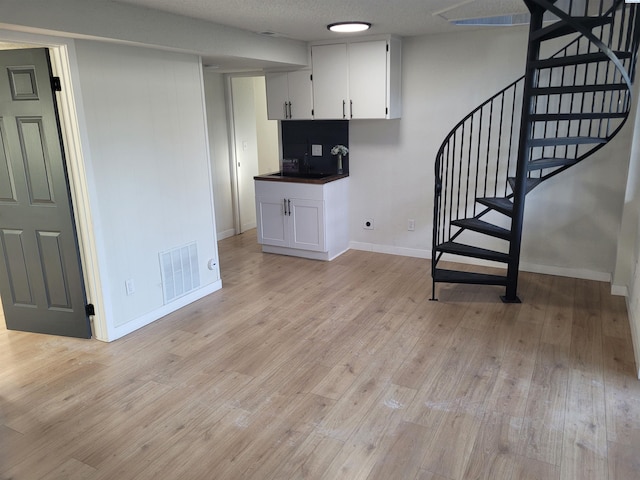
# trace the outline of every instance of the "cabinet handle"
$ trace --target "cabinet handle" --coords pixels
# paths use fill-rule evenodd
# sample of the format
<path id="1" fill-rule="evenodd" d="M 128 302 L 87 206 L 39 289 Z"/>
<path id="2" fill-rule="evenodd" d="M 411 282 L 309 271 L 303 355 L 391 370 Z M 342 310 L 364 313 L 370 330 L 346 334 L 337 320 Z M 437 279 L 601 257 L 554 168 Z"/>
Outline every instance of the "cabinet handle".
<path id="1" fill-rule="evenodd" d="M 284 117 L 285 119 L 289 118 L 287 116 L 287 102 L 284 102 L 283 105 L 283 109 Z"/>
<path id="2" fill-rule="evenodd" d="M 342 109 L 343 113 L 343 119 L 347 118 L 346 117 L 346 116 L 345 110 L 346 102 L 344 99 L 343 101 Z"/>
<path id="3" fill-rule="evenodd" d="M 291 208 L 290 203 L 291 205 L 290 199 L 287 200 L 288 206 L 288 215 L 291 216 Z"/>
<path id="4" fill-rule="evenodd" d="M 288 102 L 288 107 L 289 111 L 288 113 L 289 117 L 287 118 L 292 119 L 292 102 Z"/>
<path id="5" fill-rule="evenodd" d="M 284 214 L 286 217 L 287 213 L 287 199 L 283 199 L 284 207 Z"/>
<path id="6" fill-rule="evenodd" d="M 354 101 L 350 100 L 350 117 L 353 118 L 353 102 Z"/>

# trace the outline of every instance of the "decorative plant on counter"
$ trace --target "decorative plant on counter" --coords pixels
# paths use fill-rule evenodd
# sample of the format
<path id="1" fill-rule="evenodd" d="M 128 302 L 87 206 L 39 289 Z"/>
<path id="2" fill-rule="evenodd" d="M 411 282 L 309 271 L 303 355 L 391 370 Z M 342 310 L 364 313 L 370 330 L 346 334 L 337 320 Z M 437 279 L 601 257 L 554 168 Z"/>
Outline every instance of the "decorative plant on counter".
<path id="1" fill-rule="evenodd" d="M 335 145 L 331 150 L 331 154 L 335 156 L 336 155 L 338 156 L 338 160 L 337 171 L 338 175 L 343 173 L 342 160 L 343 155 L 347 155 L 349 151 L 347 147 L 343 145 L 339 144 L 340 145 Z"/>

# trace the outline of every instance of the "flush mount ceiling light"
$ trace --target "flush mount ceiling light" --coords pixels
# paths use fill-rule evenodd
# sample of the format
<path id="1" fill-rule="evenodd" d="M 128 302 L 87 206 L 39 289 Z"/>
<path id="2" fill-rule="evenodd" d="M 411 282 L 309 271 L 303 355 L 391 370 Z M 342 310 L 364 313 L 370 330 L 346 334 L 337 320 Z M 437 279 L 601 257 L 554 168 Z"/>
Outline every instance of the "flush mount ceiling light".
<path id="1" fill-rule="evenodd" d="M 334 23 L 327 25 L 328 29 L 333 32 L 344 33 L 348 33 L 359 32 L 367 30 L 371 27 L 371 23 L 364 22 L 358 21 L 351 21 L 347 22 L 340 22 Z"/>

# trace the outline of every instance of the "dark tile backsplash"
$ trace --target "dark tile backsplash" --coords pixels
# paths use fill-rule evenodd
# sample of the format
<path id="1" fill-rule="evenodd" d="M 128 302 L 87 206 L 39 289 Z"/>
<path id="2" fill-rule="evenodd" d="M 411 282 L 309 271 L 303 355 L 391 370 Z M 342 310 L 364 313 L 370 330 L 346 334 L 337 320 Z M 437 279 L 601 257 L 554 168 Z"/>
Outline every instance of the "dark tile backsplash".
<path id="1" fill-rule="evenodd" d="M 281 123 L 282 136 L 283 158 L 288 159 L 297 158 L 300 171 L 306 171 L 314 173 L 335 173 L 337 169 L 337 157 L 331 155 L 332 147 L 339 144 L 349 147 L 349 120 L 315 120 L 311 121 L 285 121 Z M 322 156 L 312 156 L 312 147 L 314 145 L 322 145 Z M 349 173 L 349 155 L 343 158 L 343 169 L 344 173 Z"/>

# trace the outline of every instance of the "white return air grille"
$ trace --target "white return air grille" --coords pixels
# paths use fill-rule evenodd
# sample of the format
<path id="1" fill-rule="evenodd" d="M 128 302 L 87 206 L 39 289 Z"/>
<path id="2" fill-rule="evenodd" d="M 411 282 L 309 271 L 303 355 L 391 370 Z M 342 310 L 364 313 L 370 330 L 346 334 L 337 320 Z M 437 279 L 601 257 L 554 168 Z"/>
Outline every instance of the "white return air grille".
<path id="1" fill-rule="evenodd" d="M 198 288 L 200 284 L 199 265 L 198 259 L 197 246 L 195 242 L 159 253 L 163 289 L 164 303 L 166 304 Z"/>

